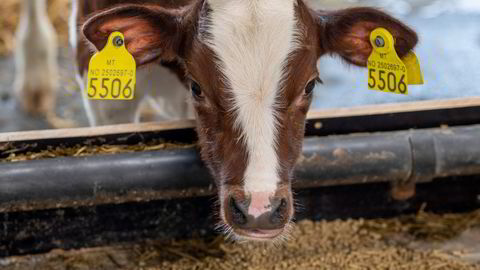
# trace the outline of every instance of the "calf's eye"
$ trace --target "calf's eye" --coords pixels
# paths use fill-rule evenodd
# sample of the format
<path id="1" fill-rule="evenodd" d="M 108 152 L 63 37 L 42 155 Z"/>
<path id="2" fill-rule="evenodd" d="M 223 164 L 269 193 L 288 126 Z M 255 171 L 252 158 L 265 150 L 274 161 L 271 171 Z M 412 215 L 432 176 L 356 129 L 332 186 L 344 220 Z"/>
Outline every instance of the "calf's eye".
<path id="1" fill-rule="evenodd" d="M 197 82 L 193 81 L 191 83 L 191 92 L 193 97 L 197 99 L 199 99 L 203 97 L 203 95 L 202 90 L 200 86 Z"/>
<path id="2" fill-rule="evenodd" d="M 313 90 L 314 90 L 316 85 L 317 79 L 313 79 L 315 80 L 312 80 L 306 85 L 305 90 L 305 95 L 308 96 L 312 94 Z"/>

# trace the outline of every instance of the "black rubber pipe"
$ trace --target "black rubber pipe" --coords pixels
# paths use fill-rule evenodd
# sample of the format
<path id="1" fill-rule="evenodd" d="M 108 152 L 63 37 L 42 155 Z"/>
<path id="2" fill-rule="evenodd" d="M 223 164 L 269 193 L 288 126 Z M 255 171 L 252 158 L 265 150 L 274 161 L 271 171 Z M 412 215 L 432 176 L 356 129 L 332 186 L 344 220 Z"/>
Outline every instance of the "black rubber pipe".
<path id="1" fill-rule="evenodd" d="M 54 249 L 74 249 L 101 246 L 108 246 L 133 242 L 140 244 L 146 240 L 166 241 L 215 236 L 215 225 L 219 221 L 215 214 L 217 206 L 211 196 L 119 204 L 101 205 L 9 213 L 0 213 L 0 257 L 48 252 Z M 421 208 L 428 212 L 445 213 L 471 211 L 480 208 L 478 176 L 441 179 L 418 185 L 416 196 L 406 201 L 394 201 L 389 196 L 390 185 L 386 183 L 376 183 L 361 185 L 350 185 L 304 189 L 298 191 L 296 195 L 296 203 L 302 207 L 295 213 L 295 220 L 328 220 L 358 218 L 382 218 L 417 213 Z"/>
<path id="2" fill-rule="evenodd" d="M 60 158 L 45 160 L 0 164 L 0 212 L 8 212 L 95 205 L 210 195 L 215 192 L 213 182 L 194 148 L 173 150 L 76 158 Z M 294 188 L 303 188 L 349 184 L 380 182 L 404 182 L 409 181 L 424 182 L 440 177 L 480 174 L 480 125 L 467 127 L 445 128 L 398 132 L 306 138 L 304 148 L 297 167 Z"/>

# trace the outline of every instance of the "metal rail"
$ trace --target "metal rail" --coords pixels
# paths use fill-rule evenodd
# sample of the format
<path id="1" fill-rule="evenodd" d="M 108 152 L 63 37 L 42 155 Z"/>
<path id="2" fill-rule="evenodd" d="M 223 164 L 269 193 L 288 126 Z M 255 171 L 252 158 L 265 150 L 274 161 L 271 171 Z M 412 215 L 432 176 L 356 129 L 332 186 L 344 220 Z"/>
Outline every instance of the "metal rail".
<path id="1" fill-rule="evenodd" d="M 190 239 L 194 237 L 203 237 L 215 236 L 215 225 L 219 220 L 214 214 L 217 206 L 212 196 L 168 200 L 87 206 L 22 212 L 0 213 L 0 257 L 48 252 L 54 249 L 72 249 L 119 244 L 127 242 L 141 243 L 145 240 L 169 241 L 173 239 Z M 420 209 L 430 212 L 444 213 L 469 211 L 480 208 L 480 191 L 479 178 L 475 176 L 441 179 L 419 184 L 416 196 L 406 201 L 396 201 L 391 199 L 388 193 L 391 186 L 387 183 L 379 183 L 303 189 L 296 192 L 296 203 L 301 206 L 296 211 L 295 220 L 326 220 L 356 218 L 367 218 L 388 217 L 416 213 Z"/>
<path id="2" fill-rule="evenodd" d="M 196 150 L 192 148 L 151 152 L 77 158 L 61 158 L 45 160 L 0 164 L 0 212 L 10 212 L 122 203 L 203 196 L 213 194 L 215 190 L 208 172 L 202 164 Z M 480 126 L 445 128 L 364 134 L 306 138 L 302 155 L 298 162 L 294 187 L 298 189 L 316 187 L 376 182 L 413 183 L 428 181 L 440 177 L 480 174 Z"/>

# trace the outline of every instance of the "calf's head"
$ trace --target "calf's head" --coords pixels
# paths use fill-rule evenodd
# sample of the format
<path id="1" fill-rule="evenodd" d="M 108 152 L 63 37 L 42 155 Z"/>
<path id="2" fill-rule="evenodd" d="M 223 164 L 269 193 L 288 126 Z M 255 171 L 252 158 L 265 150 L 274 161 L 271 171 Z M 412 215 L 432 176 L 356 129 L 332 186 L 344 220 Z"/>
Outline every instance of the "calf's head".
<path id="1" fill-rule="evenodd" d="M 315 84 L 320 81 L 316 63 L 320 56 L 327 54 L 336 54 L 352 65 L 365 66 L 372 49 L 369 40 L 370 32 L 379 26 L 389 30 L 395 37 L 397 51 L 401 57 L 411 50 L 417 42 L 417 35 L 402 23 L 382 12 L 368 8 L 354 8 L 331 12 L 312 10 L 299 0 L 204 0 L 176 9 L 166 9 L 156 5 L 129 4 L 117 6 L 95 14 L 86 21 L 83 27 L 84 36 L 99 50 L 104 47 L 110 33 L 120 31 L 124 33 L 128 50 L 133 54 L 139 67 L 160 62 L 173 64 L 183 71 L 185 81 L 189 86 L 197 116 L 197 125 L 202 157 L 216 180 L 219 191 L 220 215 L 226 229 L 239 239 L 265 240 L 277 238 L 283 234 L 291 221 L 294 211 L 291 184 L 294 166 L 301 150 L 306 115 L 310 105 Z"/>

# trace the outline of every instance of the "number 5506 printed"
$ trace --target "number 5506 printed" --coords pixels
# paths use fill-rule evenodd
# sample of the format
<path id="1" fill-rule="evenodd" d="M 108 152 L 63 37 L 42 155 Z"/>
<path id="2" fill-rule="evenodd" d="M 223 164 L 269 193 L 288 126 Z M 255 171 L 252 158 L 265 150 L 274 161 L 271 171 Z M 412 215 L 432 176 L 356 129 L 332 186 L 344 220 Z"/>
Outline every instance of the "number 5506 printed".
<path id="1" fill-rule="evenodd" d="M 132 79 L 115 78 L 101 77 L 90 77 L 88 83 L 88 96 L 90 99 L 113 100 L 130 100 L 134 98 L 134 88 L 135 86 Z"/>

